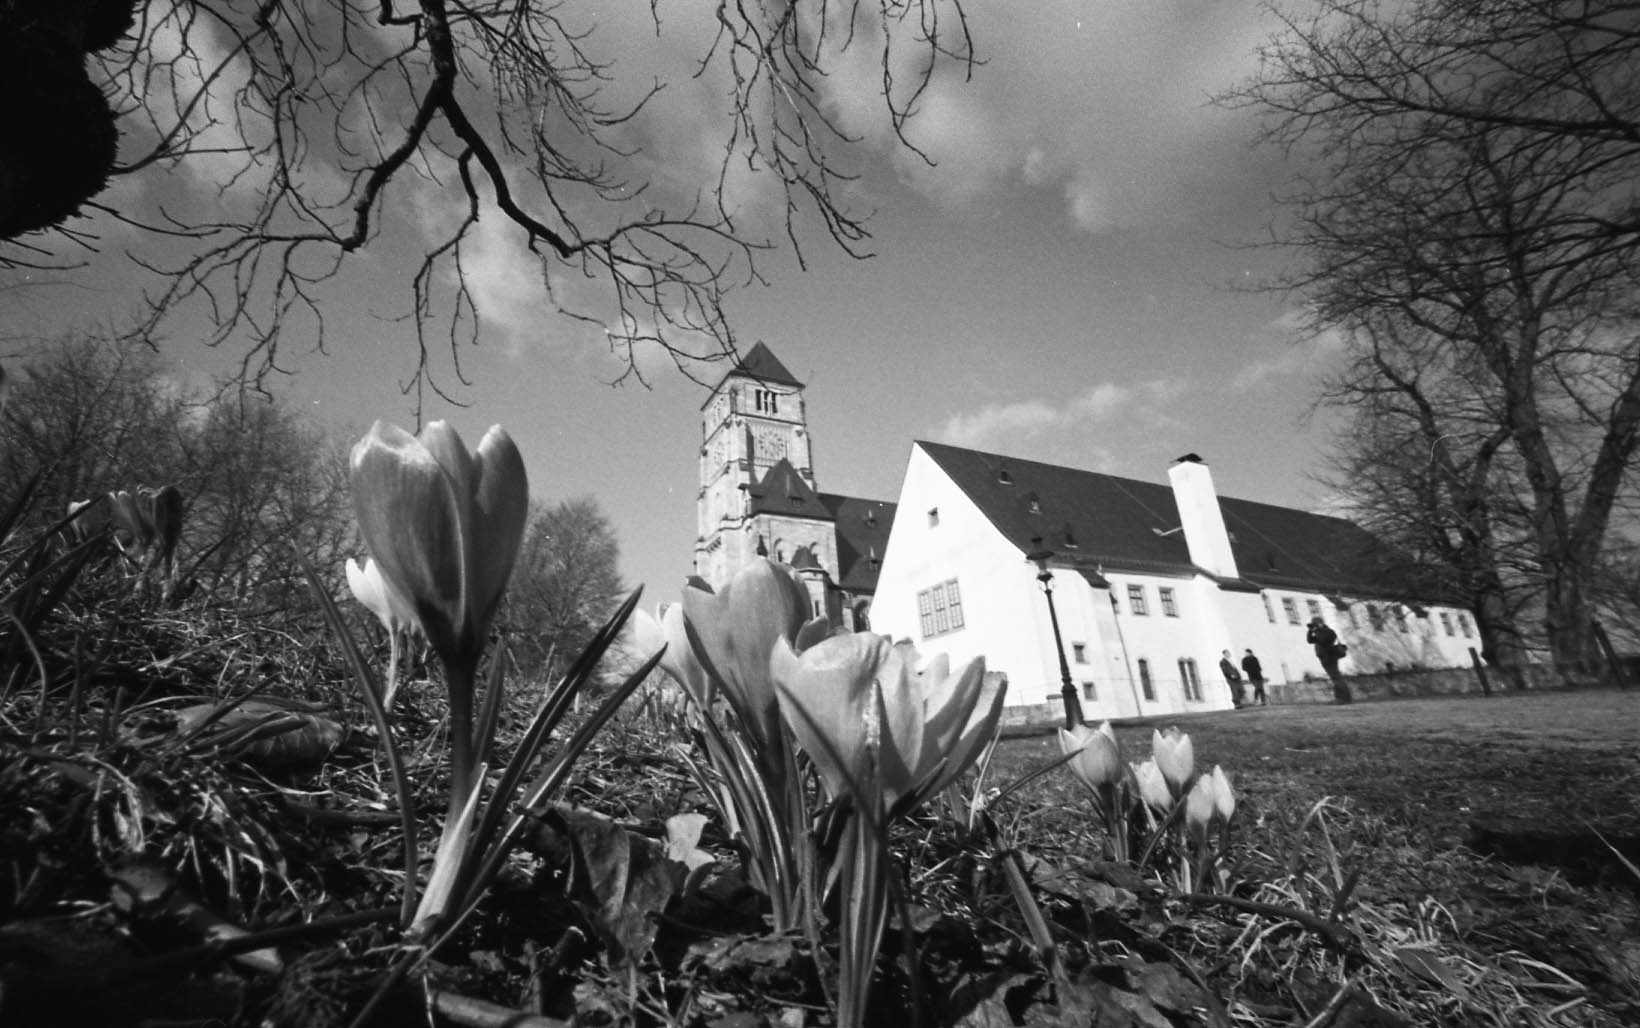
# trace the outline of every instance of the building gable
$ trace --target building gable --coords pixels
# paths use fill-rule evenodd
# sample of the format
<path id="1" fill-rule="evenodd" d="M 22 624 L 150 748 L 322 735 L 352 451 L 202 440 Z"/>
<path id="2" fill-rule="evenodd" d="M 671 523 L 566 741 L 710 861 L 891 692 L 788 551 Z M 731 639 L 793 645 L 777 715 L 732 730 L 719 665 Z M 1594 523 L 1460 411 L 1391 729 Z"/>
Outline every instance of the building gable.
<path id="1" fill-rule="evenodd" d="M 841 495 L 821 493 L 819 499 L 831 513 L 835 523 L 839 573 L 837 583 L 841 588 L 852 593 L 868 595 L 874 593 L 894 520 L 896 504 Z"/>
<path id="2" fill-rule="evenodd" d="M 773 465 L 760 482 L 748 488 L 751 515 L 775 515 L 831 521 L 833 515 L 821 501 L 819 496 L 787 459 L 782 458 Z"/>

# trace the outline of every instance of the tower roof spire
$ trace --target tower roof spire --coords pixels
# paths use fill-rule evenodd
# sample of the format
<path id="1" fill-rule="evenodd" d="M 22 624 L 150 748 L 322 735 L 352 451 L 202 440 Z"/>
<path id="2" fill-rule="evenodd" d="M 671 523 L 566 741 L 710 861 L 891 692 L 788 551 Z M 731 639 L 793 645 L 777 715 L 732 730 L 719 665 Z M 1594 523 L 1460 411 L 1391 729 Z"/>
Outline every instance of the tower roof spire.
<path id="1" fill-rule="evenodd" d="M 739 374 L 764 382 L 789 385 L 801 388 L 804 384 L 791 373 L 763 342 L 759 341 L 739 359 L 730 374 Z"/>

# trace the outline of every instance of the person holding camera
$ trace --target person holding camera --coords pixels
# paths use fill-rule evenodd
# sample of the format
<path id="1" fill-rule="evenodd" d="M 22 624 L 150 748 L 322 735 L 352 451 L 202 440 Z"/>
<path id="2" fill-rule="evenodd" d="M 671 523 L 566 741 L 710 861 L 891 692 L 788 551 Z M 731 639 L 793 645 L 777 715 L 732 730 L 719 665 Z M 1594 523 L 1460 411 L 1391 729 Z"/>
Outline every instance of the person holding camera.
<path id="1" fill-rule="evenodd" d="M 1340 642 L 1336 633 L 1319 617 L 1314 617 L 1308 625 L 1307 640 L 1313 645 L 1315 653 L 1332 683 L 1336 703 L 1345 704 L 1352 702 L 1352 694 L 1339 669 L 1339 661 L 1347 654 L 1347 648 Z"/>

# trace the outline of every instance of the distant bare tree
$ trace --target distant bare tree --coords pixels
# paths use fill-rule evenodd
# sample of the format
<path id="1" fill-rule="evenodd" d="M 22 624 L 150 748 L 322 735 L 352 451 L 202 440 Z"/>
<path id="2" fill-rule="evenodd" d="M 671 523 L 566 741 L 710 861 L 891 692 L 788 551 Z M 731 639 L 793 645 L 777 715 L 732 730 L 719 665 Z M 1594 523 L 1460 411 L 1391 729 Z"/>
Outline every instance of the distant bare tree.
<path id="1" fill-rule="evenodd" d="M 193 403 L 167 381 L 153 355 L 144 347 L 112 344 L 89 336 L 71 335 L 8 359 L 9 399 L 0 422 L 0 491 L 9 499 L 31 476 L 40 475 L 30 516 L 31 527 L 38 529 L 65 515 L 68 504 L 112 490 L 166 484 L 182 465 L 181 429 L 193 418 Z"/>
<path id="2" fill-rule="evenodd" d="M 613 527 L 594 498 L 582 497 L 554 503 L 533 502 L 524 538 L 513 573 L 501 619 L 511 651 L 528 673 L 541 676 L 556 675 L 575 659 L 621 601 L 624 588 L 618 572 L 619 548 Z"/>
<path id="3" fill-rule="evenodd" d="M 24 481 L 37 474 L 41 478 L 28 519 L 35 530 L 61 519 L 70 502 L 92 499 L 109 491 L 175 485 L 182 493 L 185 511 L 177 571 L 217 598 L 275 608 L 309 605 L 305 585 L 291 558 L 293 544 L 324 572 L 337 573 L 353 533 L 343 454 L 340 447 L 278 402 L 229 391 L 201 398 L 183 389 L 162 372 L 148 349 L 137 344 L 76 337 L 43 343 L 36 352 L 8 364 L 10 398 L 0 422 L 0 499 L 9 499 Z"/>
<path id="4" fill-rule="evenodd" d="M 717 4 L 700 53 L 687 55 L 725 122 L 716 180 L 655 188 L 664 171 L 647 164 L 631 130 L 665 84 L 645 62 L 621 60 L 642 39 L 614 38 L 599 24 L 608 7 L 573 0 L 257 3 L 241 0 L 152 0 L 139 6 L 135 28 L 116 48 L 93 55 L 94 68 L 123 105 L 118 123 L 130 142 L 112 176 L 138 178 L 157 205 L 151 212 L 122 211 L 150 236 L 134 255 L 158 276 L 141 337 L 184 304 L 215 316 L 210 342 L 244 345 L 246 373 L 266 374 L 291 338 L 322 350 L 326 344 L 320 287 L 365 250 L 404 281 L 420 347 L 414 382 L 426 382 L 431 330 L 446 334 L 459 376 L 459 342 L 477 337 L 480 316 L 467 264 L 480 217 L 502 218 L 538 258 L 541 287 L 566 315 L 589 322 L 636 371 L 634 346 L 658 344 L 680 361 L 734 344 L 722 303 L 731 287 L 760 278 L 753 258 L 783 236 L 795 246 L 807 217 L 852 255 L 864 254 L 867 226 L 845 205 L 839 185 L 854 174 L 840 158 L 852 141 L 837 125 L 824 90 L 827 68 L 860 47 L 876 50 L 887 117 L 900 132 L 935 74 L 966 74 L 974 57 L 959 0 Z M 444 209 L 456 215 L 407 261 L 395 258 L 405 232 L 386 215 L 390 203 L 428 218 Z M 739 211 L 735 185 L 749 176 L 770 181 L 779 197 L 772 225 Z M 655 2 L 638 6 L 658 38 L 667 22 L 699 18 L 699 5 Z M 202 162 L 219 191 L 215 196 L 177 195 L 172 172 Z"/>
<path id="5" fill-rule="evenodd" d="M 1360 326 L 1349 342 L 1346 365 L 1324 384 L 1321 401 L 1348 413 L 1333 442 L 1327 470 L 1320 477 L 1334 490 L 1350 499 L 1355 519 L 1435 575 L 1432 587 L 1462 597 L 1474 610 L 1483 655 L 1492 665 L 1518 666 L 1528 645 L 1519 627 L 1522 609 L 1541 589 L 1540 578 L 1515 557 L 1525 545 L 1526 516 L 1508 487 L 1512 469 L 1504 449 L 1509 439 L 1460 368 L 1454 366 L 1441 345 L 1385 323 Z"/>
<path id="6" fill-rule="evenodd" d="M 1640 178 L 1640 8 L 1618 2 L 1418 0 L 1393 12 L 1365 0 L 1325 0 L 1313 16 L 1285 18 L 1285 31 L 1264 53 L 1260 73 L 1226 101 L 1259 106 L 1270 115 L 1267 139 L 1307 159 L 1311 168 L 1286 198 L 1282 240 L 1300 249 L 1305 265 L 1284 284 L 1304 295 L 1315 331 L 1342 331 L 1356 348 L 1350 375 L 1334 383 L 1325 401 L 1348 405 L 1398 396 L 1410 429 L 1443 476 L 1444 530 L 1465 531 L 1519 498 L 1526 516 L 1522 540 L 1532 553 L 1547 646 L 1557 663 L 1574 668 L 1595 659 L 1587 588 L 1640 444 L 1640 218 L 1632 184 Z M 1462 575 L 1486 574 L 1484 531 L 1457 553 Z M 1420 401 L 1437 416 L 1420 422 Z"/>

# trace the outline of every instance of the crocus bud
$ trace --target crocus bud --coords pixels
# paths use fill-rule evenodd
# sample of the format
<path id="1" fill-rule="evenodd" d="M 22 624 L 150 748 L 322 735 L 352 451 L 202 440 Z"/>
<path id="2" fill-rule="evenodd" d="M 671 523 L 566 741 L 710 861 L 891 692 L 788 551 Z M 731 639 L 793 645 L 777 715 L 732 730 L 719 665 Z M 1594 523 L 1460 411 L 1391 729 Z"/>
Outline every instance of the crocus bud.
<path id="1" fill-rule="evenodd" d="M 1153 732 L 1153 753 L 1156 764 L 1174 797 L 1180 796 L 1194 771 L 1193 746 L 1189 735 L 1171 726 L 1164 731 L 1160 730 Z"/>
<path id="2" fill-rule="evenodd" d="M 798 653 L 827 635 L 830 627 L 824 618 L 812 618 L 808 592 L 789 567 L 759 557 L 743 568 L 719 591 L 713 592 L 703 583 L 692 583 L 683 590 L 682 614 L 692 646 L 707 674 L 715 677 L 772 773 L 777 771 L 780 742 L 778 701 L 770 678 L 769 663 L 777 639 L 785 639 Z"/>
<path id="3" fill-rule="evenodd" d="M 1123 763 L 1120 746 L 1108 720 L 1096 728 L 1080 725 L 1068 730 L 1062 728 L 1058 730 L 1062 753 L 1076 753 L 1069 763 L 1070 770 L 1085 784 L 1093 790 L 1120 780 Z"/>
<path id="4" fill-rule="evenodd" d="M 415 612 L 410 604 L 387 583 L 374 559 L 367 556 L 362 563 L 354 558 L 345 562 L 345 572 L 351 592 L 358 601 L 375 615 L 389 633 L 413 629 L 416 624 Z"/>
<path id="5" fill-rule="evenodd" d="M 139 496 L 127 490 L 109 492 L 110 509 L 115 539 L 122 551 L 130 553 L 145 550 L 155 539 L 154 527 Z"/>
<path id="6" fill-rule="evenodd" d="M 1228 823 L 1233 816 L 1236 806 L 1236 799 L 1229 778 L 1219 765 L 1215 764 L 1209 777 L 1213 789 L 1215 813 L 1223 822 Z"/>
<path id="7" fill-rule="evenodd" d="M 1173 797 L 1154 758 L 1150 758 L 1133 766 L 1134 777 L 1141 799 L 1155 811 L 1164 812 L 1172 807 Z"/>
<path id="8" fill-rule="evenodd" d="M 163 562 L 171 560 L 180 538 L 184 514 L 184 499 L 179 489 L 174 485 L 167 485 L 156 491 L 144 491 L 142 499 L 148 521 L 153 529 L 157 560 Z"/>
<path id="9" fill-rule="evenodd" d="M 1198 832 L 1205 832 L 1215 813 L 1216 795 L 1211 776 L 1201 776 L 1187 795 L 1185 815 L 1186 823 Z"/>
<path id="10" fill-rule="evenodd" d="M 666 646 L 659 667 L 672 677 L 702 710 L 709 708 L 715 694 L 715 688 L 696 657 L 687 635 L 682 605 L 674 602 L 658 611 L 658 616 L 651 616 L 646 611 L 635 610 L 629 622 L 634 647 L 646 658 Z"/>
<path id="11" fill-rule="evenodd" d="M 493 426 L 471 452 L 453 428 L 441 421 L 428 424 L 417 437 L 379 420 L 351 452 L 351 473 L 355 510 L 363 539 L 387 582 L 411 604 L 431 645 L 447 666 L 470 675 L 478 660 L 518 552 L 528 513 L 528 483 L 523 461 L 509 435 L 499 426 Z"/>

